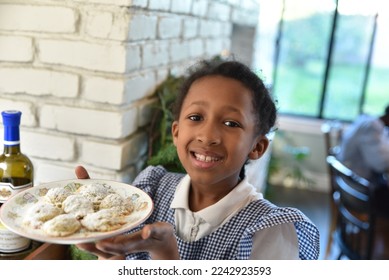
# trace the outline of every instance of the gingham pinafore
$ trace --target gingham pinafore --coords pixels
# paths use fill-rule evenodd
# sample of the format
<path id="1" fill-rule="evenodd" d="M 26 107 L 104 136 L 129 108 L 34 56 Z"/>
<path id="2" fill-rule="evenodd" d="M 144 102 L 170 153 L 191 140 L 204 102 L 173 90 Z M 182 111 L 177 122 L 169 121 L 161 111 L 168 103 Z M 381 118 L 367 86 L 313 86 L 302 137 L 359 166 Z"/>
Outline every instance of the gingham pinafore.
<path id="1" fill-rule="evenodd" d="M 212 233 L 194 242 L 187 242 L 176 236 L 181 259 L 190 259 L 194 260 L 209 259 L 221 260 L 226 259 L 248 259 L 251 253 L 253 236 L 256 231 L 273 226 L 293 222 L 295 226 L 298 238 L 299 250 L 299 255 L 300 259 L 318 259 L 319 253 L 319 232 L 315 225 L 300 211 L 296 209 L 287 207 L 278 207 L 263 198 L 252 202 L 239 212 L 221 227 Z M 175 189 L 185 174 L 169 173 L 162 166 L 155 167 L 150 166 L 140 173 L 132 184 L 143 190 L 150 195 L 154 202 L 155 207 L 154 211 L 145 224 L 161 221 L 168 222 L 174 226 L 174 209 L 170 209 L 171 202 L 174 196 Z M 127 255 L 127 259 L 149 259 L 148 253 L 137 253 Z M 144 224 L 132 231 L 132 232 L 140 229 Z"/>

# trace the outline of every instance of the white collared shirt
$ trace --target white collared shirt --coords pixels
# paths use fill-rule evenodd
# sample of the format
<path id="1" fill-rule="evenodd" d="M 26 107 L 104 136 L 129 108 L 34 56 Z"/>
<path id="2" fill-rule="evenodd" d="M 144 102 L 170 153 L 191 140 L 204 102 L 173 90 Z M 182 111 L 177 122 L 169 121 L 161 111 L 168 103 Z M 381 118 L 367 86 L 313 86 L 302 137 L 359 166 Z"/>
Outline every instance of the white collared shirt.
<path id="1" fill-rule="evenodd" d="M 186 241 L 195 241 L 211 233 L 223 225 L 243 208 L 254 200 L 263 199 L 262 194 L 257 192 L 253 186 L 248 182 L 246 178 L 239 183 L 232 191 L 216 203 L 197 212 L 192 212 L 189 208 L 188 200 L 190 185 L 190 178 L 187 174 L 177 187 L 171 206 L 175 211 L 175 218 L 177 234 L 180 238 Z M 292 223 L 288 223 L 261 230 L 255 233 L 253 240 L 253 248 L 250 259 L 299 259 L 299 255 L 297 235 L 294 225 Z"/>

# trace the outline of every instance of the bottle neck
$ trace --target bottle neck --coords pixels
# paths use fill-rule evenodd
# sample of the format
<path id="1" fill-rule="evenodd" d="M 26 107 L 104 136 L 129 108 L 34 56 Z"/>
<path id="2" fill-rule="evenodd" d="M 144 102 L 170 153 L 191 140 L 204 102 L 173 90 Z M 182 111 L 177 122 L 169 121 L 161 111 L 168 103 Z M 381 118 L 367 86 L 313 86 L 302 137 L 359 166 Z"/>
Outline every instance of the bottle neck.
<path id="1" fill-rule="evenodd" d="M 5 125 L 4 128 L 4 154 L 15 154 L 20 153 L 20 131 L 19 126 L 13 125 Z"/>
<path id="2" fill-rule="evenodd" d="M 4 145 L 4 154 L 19 154 L 21 152 L 20 145 L 20 144 L 16 145 L 11 145 L 13 146 L 8 145 Z"/>

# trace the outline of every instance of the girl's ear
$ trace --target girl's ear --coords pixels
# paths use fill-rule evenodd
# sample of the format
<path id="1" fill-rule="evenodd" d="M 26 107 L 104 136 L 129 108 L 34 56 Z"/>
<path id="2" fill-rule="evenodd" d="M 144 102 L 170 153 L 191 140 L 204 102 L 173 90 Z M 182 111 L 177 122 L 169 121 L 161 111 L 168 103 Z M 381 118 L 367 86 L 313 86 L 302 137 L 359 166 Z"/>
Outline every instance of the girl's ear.
<path id="1" fill-rule="evenodd" d="M 177 121 L 173 121 L 172 125 L 172 129 L 170 130 L 172 130 L 173 142 L 176 147 L 176 143 L 178 136 L 178 123 Z"/>
<path id="2" fill-rule="evenodd" d="M 260 158 L 266 151 L 269 145 L 269 141 L 267 137 L 265 136 L 259 136 L 256 140 L 256 141 L 253 148 L 250 152 L 248 156 L 249 159 L 255 160 Z"/>

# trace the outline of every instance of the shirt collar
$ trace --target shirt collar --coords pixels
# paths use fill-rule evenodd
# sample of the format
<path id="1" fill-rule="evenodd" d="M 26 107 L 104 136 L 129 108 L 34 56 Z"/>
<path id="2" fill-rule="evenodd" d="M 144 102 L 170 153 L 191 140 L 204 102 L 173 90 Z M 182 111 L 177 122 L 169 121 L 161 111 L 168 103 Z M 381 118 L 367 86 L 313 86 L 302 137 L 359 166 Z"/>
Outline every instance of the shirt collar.
<path id="1" fill-rule="evenodd" d="M 237 209 L 247 204 L 253 200 L 264 198 L 261 193 L 257 192 L 253 185 L 249 183 L 246 176 L 233 190 L 216 203 L 193 214 L 196 214 L 208 223 L 214 226 L 218 225 L 224 221 L 227 218 Z M 190 178 L 187 174 L 181 181 L 177 187 L 173 200 L 170 207 L 174 209 L 180 208 L 191 212 L 189 208 L 188 200 L 190 185 Z"/>

